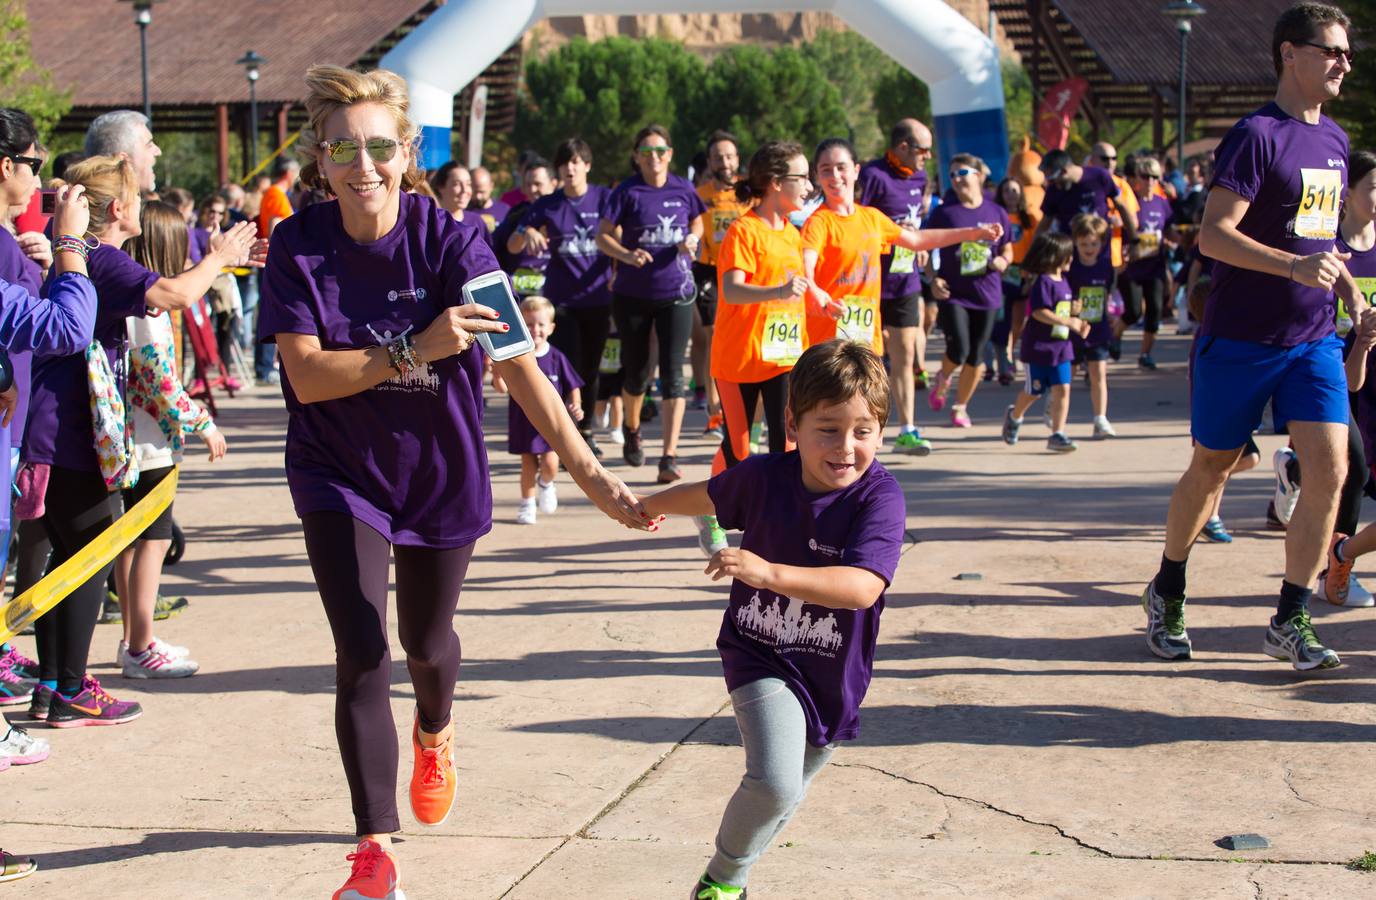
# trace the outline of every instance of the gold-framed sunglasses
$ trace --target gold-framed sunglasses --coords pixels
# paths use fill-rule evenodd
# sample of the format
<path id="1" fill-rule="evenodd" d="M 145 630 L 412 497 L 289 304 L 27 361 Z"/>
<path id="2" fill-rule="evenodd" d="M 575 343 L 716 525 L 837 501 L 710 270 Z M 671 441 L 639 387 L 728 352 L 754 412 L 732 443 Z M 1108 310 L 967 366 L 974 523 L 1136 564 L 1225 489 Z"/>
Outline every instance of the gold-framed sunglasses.
<path id="1" fill-rule="evenodd" d="M 359 142 L 349 139 L 320 142 L 320 146 L 330 161 L 336 164 L 351 164 L 357 157 L 360 147 Z M 377 163 L 386 163 L 392 160 L 401 144 L 397 140 L 386 138 L 370 138 L 362 146 L 370 158 Z"/>

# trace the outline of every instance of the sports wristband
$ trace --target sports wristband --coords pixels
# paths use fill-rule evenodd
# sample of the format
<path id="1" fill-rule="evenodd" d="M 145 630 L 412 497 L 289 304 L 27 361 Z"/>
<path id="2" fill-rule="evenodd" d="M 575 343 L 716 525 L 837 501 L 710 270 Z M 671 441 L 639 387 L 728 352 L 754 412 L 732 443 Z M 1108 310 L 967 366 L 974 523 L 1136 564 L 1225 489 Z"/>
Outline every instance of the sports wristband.
<path id="1" fill-rule="evenodd" d="M 1296 263 L 1300 257 L 1297 256 L 1292 256 L 1289 272 L 1288 280 L 1293 281 L 1294 279 L 1294 271 Z"/>

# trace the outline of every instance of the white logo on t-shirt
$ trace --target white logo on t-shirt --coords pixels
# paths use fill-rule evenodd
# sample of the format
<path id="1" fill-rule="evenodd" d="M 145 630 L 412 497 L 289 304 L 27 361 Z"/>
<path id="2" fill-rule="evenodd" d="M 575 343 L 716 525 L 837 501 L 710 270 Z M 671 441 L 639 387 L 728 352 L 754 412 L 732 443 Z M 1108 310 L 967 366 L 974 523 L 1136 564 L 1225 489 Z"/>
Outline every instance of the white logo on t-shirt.
<path id="1" fill-rule="evenodd" d="M 843 646 L 843 637 L 838 629 L 835 613 L 826 609 L 826 617 L 820 617 L 824 607 L 809 607 L 803 601 L 776 594 L 768 606 L 764 605 L 760 592 L 756 590 L 749 604 L 739 607 L 735 618 L 739 628 L 761 642 L 771 644 L 777 648 L 805 649 L 831 656 Z M 819 618 L 814 619 L 813 611 L 818 611 Z M 787 604 L 781 608 L 780 600 Z"/>

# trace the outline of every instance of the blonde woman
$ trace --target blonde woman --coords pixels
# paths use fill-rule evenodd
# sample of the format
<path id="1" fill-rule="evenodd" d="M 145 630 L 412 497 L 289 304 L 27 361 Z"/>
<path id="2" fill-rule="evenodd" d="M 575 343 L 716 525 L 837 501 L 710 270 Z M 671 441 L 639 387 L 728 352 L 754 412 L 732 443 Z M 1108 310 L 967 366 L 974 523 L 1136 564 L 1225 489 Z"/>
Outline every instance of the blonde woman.
<path id="1" fill-rule="evenodd" d="M 409 796 L 413 814 L 422 825 L 440 825 L 452 809 L 456 791 L 451 710 L 461 654 L 453 619 L 475 542 L 491 528 L 492 496 L 479 413 L 482 381 L 474 334 L 505 330 L 492 309 L 463 303 L 463 283 L 499 269 L 478 223 L 460 222 L 436 202 L 407 192 L 419 178 L 415 164 L 416 135 L 404 81 L 393 73 L 316 66 L 307 71 L 307 129 L 302 133 L 303 184 L 328 188 L 337 199 L 310 207 L 278 225 L 264 274 L 259 338 L 277 343 L 283 365 L 282 384 L 289 415 L 285 471 L 336 648 L 336 733 L 350 790 L 359 844 L 349 859 L 354 866 L 334 900 L 394 900 L 403 896 L 389 834 L 400 829 L 396 800 L 399 749 L 391 705 L 391 662 L 386 629 L 390 559 L 395 558 L 399 631 L 417 701 L 409 742 L 414 757 Z M 492 365 L 537 430 L 546 438 L 581 489 L 606 513 L 631 528 L 650 527 L 637 498 L 596 462 L 552 384 L 530 353 Z"/>

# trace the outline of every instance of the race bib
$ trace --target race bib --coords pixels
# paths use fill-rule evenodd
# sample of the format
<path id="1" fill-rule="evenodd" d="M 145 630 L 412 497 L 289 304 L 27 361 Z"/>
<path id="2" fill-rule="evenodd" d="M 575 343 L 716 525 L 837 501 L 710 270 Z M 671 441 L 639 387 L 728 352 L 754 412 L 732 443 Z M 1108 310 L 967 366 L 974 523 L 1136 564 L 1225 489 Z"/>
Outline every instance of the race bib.
<path id="1" fill-rule="evenodd" d="M 1302 168 L 1302 194 L 1300 204 L 1293 225 L 1293 233 L 1299 237 L 1330 240 L 1336 236 L 1338 223 L 1338 211 L 1342 190 L 1342 171 L 1337 169 L 1320 169 Z"/>
<path id="2" fill-rule="evenodd" d="M 540 294 L 545 284 L 546 277 L 544 273 L 528 268 L 519 268 L 512 274 L 512 282 L 514 290 L 522 296 L 528 296 Z"/>
<path id="3" fill-rule="evenodd" d="M 1081 310 L 1080 318 L 1087 322 L 1094 323 L 1102 322 L 1104 317 L 1106 305 L 1106 288 L 1102 286 L 1082 286 L 1079 291 Z"/>
<path id="4" fill-rule="evenodd" d="M 970 277 L 979 276 L 987 273 L 992 253 L 992 248 L 984 242 L 962 242 L 959 249 L 960 257 L 960 275 Z"/>
<path id="5" fill-rule="evenodd" d="M 1337 307 L 1336 328 L 1338 336 L 1345 337 L 1351 331 L 1355 324 L 1343 298 L 1338 295 L 1337 300 Z M 1360 294 L 1365 298 L 1368 308 L 1376 299 L 1376 278 L 1370 277 L 1358 277 L 1353 279 Z"/>
<path id="6" fill-rule="evenodd" d="M 837 323 L 837 335 L 845 340 L 857 342 L 869 347 L 873 347 L 878 321 L 878 312 L 875 300 L 851 296 L 839 299 L 845 308 L 843 316 Z"/>
<path id="7" fill-rule="evenodd" d="M 599 366 L 599 374 L 615 374 L 622 368 L 621 355 L 621 342 L 619 338 L 608 337 L 604 345 Z"/>
<path id="8" fill-rule="evenodd" d="M 1142 231 L 1138 235 L 1139 258 L 1153 257 L 1159 254 L 1161 242 L 1161 233 L 1157 231 Z"/>
<path id="9" fill-rule="evenodd" d="M 916 255 L 914 251 L 901 247 L 895 247 L 890 270 L 890 274 L 913 274 Z"/>
<path id="10" fill-rule="evenodd" d="M 1068 325 L 1053 325 L 1051 331 L 1051 338 L 1055 340 L 1068 340 L 1070 336 Z M 1057 302 L 1054 311 L 1057 316 L 1064 317 L 1069 317 L 1071 314 L 1071 301 L 1063 300 Z"/>
<path id="11" fill-rule="evenodd" d="M 712 214 L 714 244 L 720 245 L 730 227 L 738 217 L 738 212 L 734 211 L 719 211 Z"/>
<path id="12" fill-rule="evenodd" d="M 767 314 L 764 329 L 761 336 L 761 357 L 764 361 L 782 365 L 792 365 L 802 355 L 803 313 L 799 308 L 770 310 Z"/>

